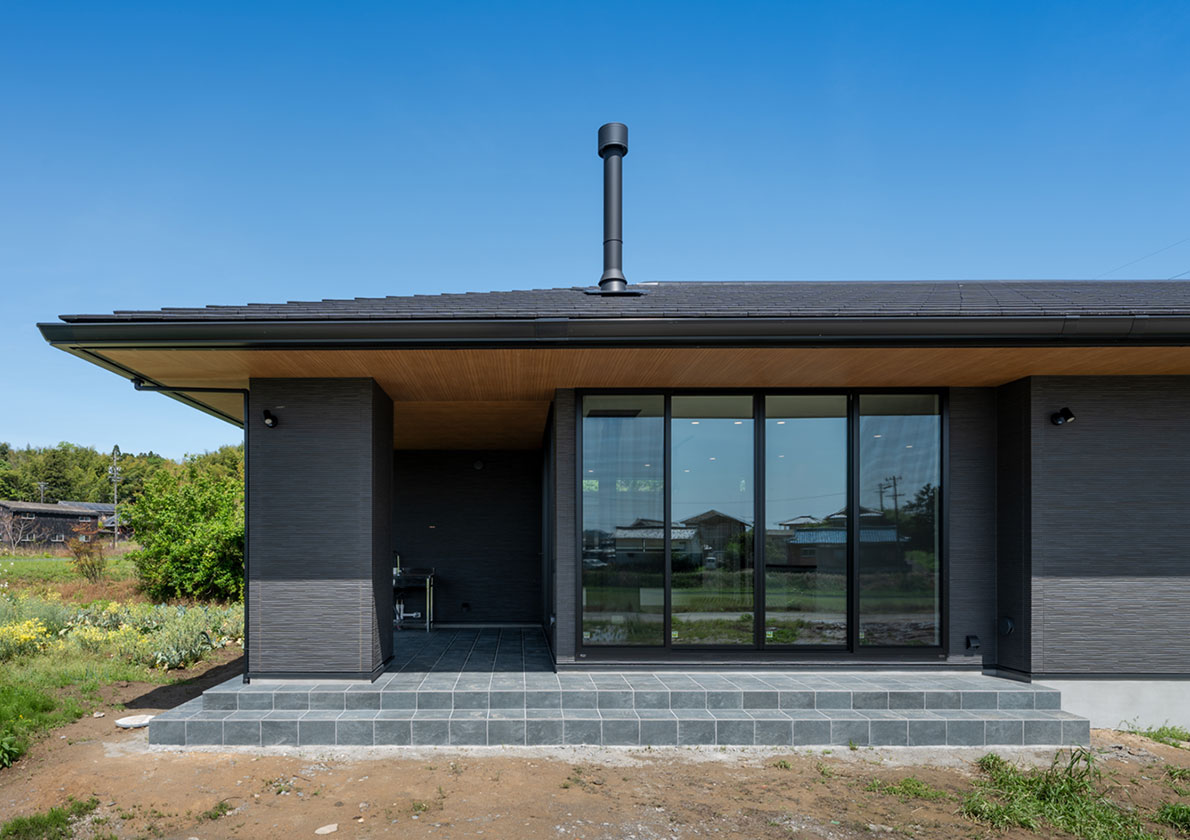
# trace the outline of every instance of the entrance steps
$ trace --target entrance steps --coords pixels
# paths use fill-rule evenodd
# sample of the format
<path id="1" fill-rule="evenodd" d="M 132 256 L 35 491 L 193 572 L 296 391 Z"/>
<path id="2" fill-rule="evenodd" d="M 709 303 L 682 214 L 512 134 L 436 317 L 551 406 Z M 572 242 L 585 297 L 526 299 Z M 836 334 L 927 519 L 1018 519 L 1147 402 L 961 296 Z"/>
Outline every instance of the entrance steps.
<path id="1" fill-rule="evenodd" d="M 207 690 L 201 697 L 157 717 L 150 726 L 150 743 L 171 745 L 334 746 L 612 745 L 899 746 L 1052 746 L 1089 743 L 1089 721 L 1061 710 L 1060 693 L 1047 687 L 964 672 L 948 672 L 656 671 L 554 672 L 541 666 L 537 631 L 454 631 L 435 656 L 408 653 L 374 683 L 298 681 L 244 683 L 237 678 Z M 469 654 L 457 653 L 459 634 L 470 641 Z M 530 634 L 515 643 L 504 634 Z"/>

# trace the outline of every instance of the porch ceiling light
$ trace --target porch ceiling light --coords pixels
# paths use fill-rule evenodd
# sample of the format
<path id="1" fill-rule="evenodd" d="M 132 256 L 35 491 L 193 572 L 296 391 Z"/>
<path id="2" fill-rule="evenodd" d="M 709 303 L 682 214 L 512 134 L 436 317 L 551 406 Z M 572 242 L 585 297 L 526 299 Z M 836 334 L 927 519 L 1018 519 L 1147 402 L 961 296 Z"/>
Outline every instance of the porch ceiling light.
<path id="1" fill-rule="evenodd" d="M 265 427 L 274 428 L 278 425 L 278 418 L 266 409 L 263 413 L 263 420 Z"/>
<path id="2" fill-rule="evenodd" d="M 1050 419 L 1053 424 L 1059 426 L 1072 422 L 1076 419 L 1074 413 L 1067 407 L 1063 407 L 1057 412 L 1051 415 Z"/>

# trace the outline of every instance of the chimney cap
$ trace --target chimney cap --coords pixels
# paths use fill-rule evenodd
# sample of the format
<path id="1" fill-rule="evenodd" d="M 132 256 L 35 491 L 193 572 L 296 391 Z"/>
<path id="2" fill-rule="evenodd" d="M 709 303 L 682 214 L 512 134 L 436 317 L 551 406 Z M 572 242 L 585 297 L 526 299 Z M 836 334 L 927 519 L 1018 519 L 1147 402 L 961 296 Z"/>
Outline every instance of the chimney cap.
<path id="1" fill-rule="evenodd" d="M 615 122 L 602 125 L 598 131 L 598 153 L 601 158 L 618 149 L 619 154 L 626 155 L 628 151 L 628 130 L 626 124 Z"/>

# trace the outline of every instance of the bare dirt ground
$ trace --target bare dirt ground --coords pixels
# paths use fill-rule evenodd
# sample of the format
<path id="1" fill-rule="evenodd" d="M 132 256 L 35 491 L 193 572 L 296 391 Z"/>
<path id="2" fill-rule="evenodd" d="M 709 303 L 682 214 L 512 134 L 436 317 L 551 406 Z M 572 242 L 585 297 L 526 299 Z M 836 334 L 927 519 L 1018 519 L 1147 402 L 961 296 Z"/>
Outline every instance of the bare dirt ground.
<path id="1" fill-rule="evenodd" d="M 185 686 L 115 685 L 104 718 L 85 718 L 50 735 L 14 767 L 0 772 L 0 817 L 42 812 L 69 799 L 98 798 L 99 807 L 77 832 L 79 837 L 254 838 L 313 837 L 319 827 L 337 823 L 333 837 L 470 838 L 590 838 L 844 838 L 890 836 L 924 838 L 1037 837 L 1025 831 L 993 832 L 960 816 L 959 801 L 977 775 L 972 763 L 989 750 L 924 748 L 804 750 L 745 748 L 378 748 L 373 750 L 212 748 L 200 751 L 148 746 L 146 732 L 116 729 L 117 702 L 136 712 L 166 709 L 238 671 L 241 662 L 223 660 L 196 669 L 197 682 Z M 1115 799 L 1149 810 L 1177 797 L 1163 780 L 1165 765 L 1190 767 L 1190 753 L 1117 731 L 1095 730 L 1093 740 Z M 874 779 L 893 784 L 910 775 L 952 795 L 952 799 L 907 801 L 867 788 Z M 997 750 L 1015 762 L 1049 765 L 1053 751 Z"/>

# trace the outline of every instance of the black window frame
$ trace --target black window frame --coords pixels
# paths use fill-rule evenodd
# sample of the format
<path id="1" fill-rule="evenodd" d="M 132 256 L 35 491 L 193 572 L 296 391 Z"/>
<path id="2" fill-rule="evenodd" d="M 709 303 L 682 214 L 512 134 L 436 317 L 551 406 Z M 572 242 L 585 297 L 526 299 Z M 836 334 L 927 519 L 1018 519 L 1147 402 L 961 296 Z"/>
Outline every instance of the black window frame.
<path id="1" fill-rule="evenodd" d="M 578 388 L 574 389 L 575 479 L 574 489 L 575 543 L 575 616 L 574 639 L 576 660 L 587 662 L 674 662 L 738 664 L 833 664 L 851 666 L 870 663 L 945 664 L 950 655 L 949 624 L 950 555 L 949 548 L 949 388 L 918 387 L 877 387 L 869 388 Z M 664 546 L 664 638 L 660 646 L 584 645 L 582 599 L 582 500 L 583 400 L 586 396 L 622 395 L 631 396 L 651 395 L 664 397 L 664 511 L 667 527 L 671 502 L 671 397 L 676 396 L 749 396 L 753 397 L 754 449 L 754 526 L 753 530 L 754 606 L 754 636 L 752 645 L 673 645 L 671 634 L 671 537 L 666 526 Z M 763 623 L 765 551 L 765 396 L 797 396 L 801 395 L 842 395 L 847 397 L 848 576 L 847 587 L 848 619 L 846 646 L 765 645 Z M 877 394 L 920 394 L 938 396 L 939 406 L 940 485 L 938 518 L 939 588 L 939 644 L 927 646 L 860 646 L 859 638 L 858 540 L 859 534 L 859 396 Z"/>

